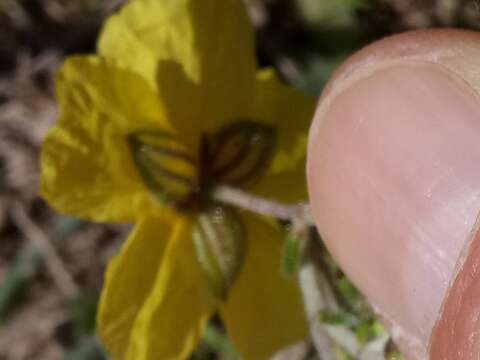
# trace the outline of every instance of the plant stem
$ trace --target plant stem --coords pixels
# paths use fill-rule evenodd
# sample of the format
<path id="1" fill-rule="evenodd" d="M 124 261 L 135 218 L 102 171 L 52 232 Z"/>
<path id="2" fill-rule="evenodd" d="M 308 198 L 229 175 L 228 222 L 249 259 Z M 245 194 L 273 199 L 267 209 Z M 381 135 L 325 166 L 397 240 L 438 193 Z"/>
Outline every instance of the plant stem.
<path id="1" fill-rule="evenodd" d="M 212 198 L 222 203 L 232 205 L 259 214 L 274 217 L 286 221 L 299 222 L 299 221 L 308 225 L 313 225 L 313 221 L 310 214 L 310 208 L 308 203 L 302 203 L 291 205 L 280 203 L 273 200 L 267 199 L 253 195 L 242 190 L 225 185 L 217 186 L 213 191 Z"/>
<path id="2" fill-rule="evenodd" d="M 303 295 L 305 308 L 310 326 L 310 330 L 312 341 L 317 352 L 323 360 L 338 360 L 333 347 L 335 343 L 328 332 L 319 320 L 318 315 L 321 310 L 330 309 L 337 309 L 338 305 L 334 297 L 332 289 L 326 278 L 322 268 L 318 267 L 313 254 L 309 254 L 311 250 L 318 257 L 318 249 L 312 249 L 313 243 L 309 229 L 313 224 L 308 204 L 304 203 L 289 205 L 255 196 L 238 189 L 223 185 L 214 189 L 213 198 L 222 203 L 232 205 L 258 214 L 265 215 L 291 222 L 291 231 L 309 247 L 304 250 L 305 256 L 301 268 L 298 274 L 300 285 Z"/>
<path id="3" fill-rule="evenodd" d="M 305 308 L 309 323 L 312 342 L 322 360 L 338 360 L 337 355 L 334 350 L 335 346 L 340 346 L 348 351 L 350 355 L 357 355 L 359 347 L 355 334 L 345 325 L 330 325 L 322 324 L 319 318 L 320 311 L 338 311 L 340 307 L 336 297 L 334 284 L 329 282 L 325 265 L 322 258 L 322 248 L 312 237 L 311 228 L 314 224 L 308 203 L 289 205 L 256 196 L 246 192 L 226 185 L 223 185 L 215 188 L 212 194 L 213 199 L 222 203 L 227 204 L 259 214 L 264 215 L 291 222 L 291 231 L 306 247 L 303 251 L 303 261 L 298 274 L 300 286 L 303 296 Z"/>

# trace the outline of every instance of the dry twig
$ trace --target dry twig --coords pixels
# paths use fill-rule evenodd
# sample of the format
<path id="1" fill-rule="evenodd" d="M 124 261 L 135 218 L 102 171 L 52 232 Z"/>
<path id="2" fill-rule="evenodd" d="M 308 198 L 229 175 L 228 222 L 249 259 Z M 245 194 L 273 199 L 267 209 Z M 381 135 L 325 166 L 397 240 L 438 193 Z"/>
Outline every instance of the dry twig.
<path id="1" fill-rule="evenodd" d="M 41 228 L 29 218 L 22 205 L 18 201 L 14 202 L 10 213 L 18 227 L 35 247 L 41 254 L 44 257 L 46 265 L 54 281 L 62 292 L 68 299 L 75 299 L 79 293 L 79 290 L 72 277 L 68 271 L 62 260 L 57 253 L 55 248 Z"/>

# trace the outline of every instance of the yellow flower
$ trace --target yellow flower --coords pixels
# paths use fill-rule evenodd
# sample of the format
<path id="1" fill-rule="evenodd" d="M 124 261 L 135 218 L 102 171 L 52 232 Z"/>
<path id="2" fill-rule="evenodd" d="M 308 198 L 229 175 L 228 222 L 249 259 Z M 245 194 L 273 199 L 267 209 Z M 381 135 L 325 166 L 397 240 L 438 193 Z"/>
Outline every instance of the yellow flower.
<path id="1" fill-rule="evenodd" d="M 209 318 L 215 313 L 219 313 L 236 348 L 244 359 L 264 359 L 280 348 L 304 337 L 308 332 L 297 282 L 280 275 L 280 249 L 284 234 L 276 224 L 247 213 L 238 213 L 246 231 L 246 254 L 240 271 L 224 300 L 215 296 L 198 258 L 192 239 L 192 229 L 202 200 L 193 201 L 191 181 L 198 186 L 200 157 L 203 141 L 242 119 L 252 119 L 259 125 L 276 128 L 276 150 L 267 168 L 255 182 L 241 185 L 255 194 L 285 202 L 294 202 L 306 199 L 304 171 L 306 130 L 314 108 L 312 99 L 281 84 L 271 69 L 256 70 L 253 34 L 241 0 L 134 0 L 107 21 L 99 40 L 98 55 L 72 57 L 65 62 L 57 77 L 57 94 L 60 110 L 58 122 L 48 133 L 41 154 L 42 174 L 41 195 L 60 211 L 95 221 L 136 223 L 120 253 L 109 264 L 99 312 L 99 334 L 114 359 L 186 359 L 194 349 Z M 166 149 L 169 153 L 160 160 L 154 157 Z M 166 175 L 155 173 L 167 167 Z"/>

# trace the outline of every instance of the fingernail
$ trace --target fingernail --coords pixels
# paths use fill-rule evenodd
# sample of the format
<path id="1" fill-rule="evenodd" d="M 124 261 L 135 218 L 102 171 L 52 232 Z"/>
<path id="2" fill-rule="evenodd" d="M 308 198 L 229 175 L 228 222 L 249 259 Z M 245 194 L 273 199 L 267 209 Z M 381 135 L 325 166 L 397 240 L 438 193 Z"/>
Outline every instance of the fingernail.
<path id="1" fill-rule="evenodd" d="M 332 254 L 343 269 L 366 296 L 390 327 L 395 339 L 409 359 L 425 359 L 432 330 L 440 316 L 442 304 L 463 260 L 472 239 L 480 204 L 480 104 L 478 94 L 458 76 L 438 65 L 412 61 L 407 61 L 377 70 L 368 76 L 349 85 L 317 113 L 310 139 L 307 169 L 311 204 L 317 227 Z"/>

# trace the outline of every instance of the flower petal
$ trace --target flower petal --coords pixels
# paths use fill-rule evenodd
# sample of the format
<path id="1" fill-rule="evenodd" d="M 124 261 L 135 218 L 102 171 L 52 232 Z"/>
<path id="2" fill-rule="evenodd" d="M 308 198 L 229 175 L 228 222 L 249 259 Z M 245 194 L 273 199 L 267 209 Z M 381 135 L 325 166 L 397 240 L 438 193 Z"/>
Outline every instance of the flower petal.
<path id="1" fill-rule="evenodd" d="M 109 266 L 104 293 L 102 297 L 99 316 L 99 329 L 100 335 L 114 359 L 140 360 L 145 359 L 183 360 L 192 352 L 198 341 L 209 318 L 215 309 L 216 303 L 209 290 L 202 272 L 197 262 L 191 238 L 191 225 L 187 219 L 177 218 L 174 223 L 168 224 L 157 218 L 150 218 L 138 224 L 121 253 Z"/>
<path id="2" fill-rule="evenodd" d="M 192 229 L 189 220 L 182 219 L 177 222 L 173 236 L 166 249 L 164 258 L 151 293 L 144 303 L 132 333 L 133 342 L 128 350 L 127 360 L 150 359 L 181 360 L 188 358 L 198 342 L 209 319 L 215 310 L 218 304 L 208 286 L 207 280 L 196 258 L 196 254 L 191 236 Z"/>
<path id="3" fill-rule="evenodd" d="M 277 143 L 276 152 L 269 170 L 253 188 L 254 192 L 259 195 L 287 203 L 303 201 L 307 199 L 306 177 L 305 170 L 307 135 L 310 123 L 313 116 L 316 102 L 314 98 L 300 91 L 287 86 L 280 82 L 271 68 L 257 72 L 255 118 L 275 125 L 277 129 Z"/>
<path id="4" fill-rule="evenodd" d="M 57 82 L 57 93 L 60 109 L 58 122 L 49 132 L 43 145 L 41 157 L 41 194 L 59 211 L 81 217 L 98 221 L 130 221 L 136 217 L 141 208 L 143 212 L 158 205 L 147 192 L 131 159 L 130 150 L 127 145 L 126 136 L 129 132 L 141 129 L 167 127 L 159 104 L 155 95 L 141 78 L 134 73 L 117 68 L 103 60 L 95 57 L 73 57 L 65 62 L 58 75 Z"/>
<path id="5" fill-rule="evenodd" d="M 302 339 L 308 335 L 308 329 L 299 288 L 295 279 L 289 279 L 281 273 L 282 242 L 285 235 L 283 231 L 264 220 L 249 214 L 244 214 L 243 218 L 247 227 L 248 235 L 248 244 L 246 260 L 240 276 L 232 289 L 228 300 L 221 312 L 228 331 L 237 349 L 244 358 L 251 360 L 265 359 L 279 349 Z"/>
<path id="6" fill-rule="evenodd" d="M 114 359 L 123 359 L 130 341 L 133 325 L 146 299 L 152 291 L 159 267 L 164 257 L 166 247 L 174 231 L 174 224 L 165 219 L 161 219 L 154 217 L 146 217 L 138 222 L 118 255 L 109 264 L 101 297 L 98 316 L 98 332 L 104 344 Z M 162 234 L 160 240 L 157 234 Z"/>
<path id="7" fill-rule="evenodd" d="M 254 41 L 253 30 L 247 16 L 244 4 L 237 0 L 172 0 L 134 0 L 122 8 L 120 12 L 109 18 L 99 39 L 98 50 L 101 55 L 114 60 L 140 74 L 154 87 L 157 80 L 157 68 L 161 61 L 172 61 L 179 64 L 188 78 L 197 83 L 201 81 L 223 83 L 235 78 L 240 79 L 245 75 L 253 76 L 255 68 Z"/>
<path id="8" fill-rule="evenodd" d="M 254 91 L 255 58 L 253 29 L 249 22 L 243 2 L 238 0 L 134 0 L 125 6 L 118 14 L 111 17 L 105 27 L 100 38 L 98 48 L 101 55 L 111 59 L 143 76 L 152 87 L 156 87 L 169 112 L 168 117 L 175 120 L 175 124 L 193 146 L 197 145 L 202 132 L 209 132 L 235 117 L 245 116 L 249 113 L 247 108 Z"/>

